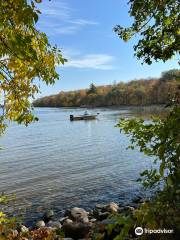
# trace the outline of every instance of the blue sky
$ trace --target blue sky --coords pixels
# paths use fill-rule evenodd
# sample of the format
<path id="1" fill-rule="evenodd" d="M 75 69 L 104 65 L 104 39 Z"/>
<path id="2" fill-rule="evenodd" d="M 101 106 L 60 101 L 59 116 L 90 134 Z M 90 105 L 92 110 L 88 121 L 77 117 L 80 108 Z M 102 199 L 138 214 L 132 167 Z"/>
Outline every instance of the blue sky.
<path id="1" fill-rule="evenodd" d="M 117 24 L 128 26 L 132 21 L 128 14 L 129 8 L 127 4 L 128 0 L 50 0 L 52 1 L 44 0 L 38 6 L 42 12 L 37 26 L 40 30 L 45 32 L 48 36 L 52 44 L 57 44 L 62 51 L 63 55 L 70 61 L 63 66 L 58 66 L 57 69 L 60 75 L 60 80 L 56 82 L 54 86 L 48 86 L 41 84 L 41 96 L 53 94 L 63 91 L 86 88 L 92 83 L 97 85 L 110 84 L 121 81 L 127 82 L 129 80 L 141 78 L 156 77 L 160 76 L 161 72 L 173 68 L 178 68 L 177 60 L 174 59 L 165 63 L 161 62 L 152 64 L 151 66 L 143 65 L 133 55 L 133 44 L 137 41 L 134 39 L 125 44 L 113 31 L 113 27 Z"/>

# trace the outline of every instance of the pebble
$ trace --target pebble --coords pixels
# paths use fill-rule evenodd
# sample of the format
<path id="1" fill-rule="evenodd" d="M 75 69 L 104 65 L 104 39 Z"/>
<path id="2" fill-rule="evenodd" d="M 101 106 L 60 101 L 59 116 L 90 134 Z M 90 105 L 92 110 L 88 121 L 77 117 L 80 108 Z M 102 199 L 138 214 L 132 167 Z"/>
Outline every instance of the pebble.
<path id="1" fill-rule="evenodd" d="M 41 220 L 37 222 L 36 225 L 37 228 L 45 227 L 45 222 L 42 220 Z"/>
<path id="2" fill-rule="evenodd" d="M 72 223 L 74 222 L 70 219 L 68 218 L 63 222 L 66 223 Z"/>
<path id="3" fill-rule="evenodd" d="M 104 204 L 96 204 L 95 207 L 97 209 L 106 209 L 108 205 Z"/>
<path id="4" fill-rule="evenodd" d="M 26 226 L 22 225 L 20 228 L 20 230 L 22 233 L 26 233 L 30 231 L 29 230 Z"/>
<path id="5" fill-rule="evenodd" d="M 91 218 L 93 219 L 89 219 L 91 220 L 89 221 L 93 223 L 97 221 L 97 219 L 96 218 Z"/>
<path id="6" fill-rule="evenodd" d="M 119 207 L 116 203 L 112 202 L 108 205 L 107 210 L 113 213 L 114 212 L 118 212 Z"/>

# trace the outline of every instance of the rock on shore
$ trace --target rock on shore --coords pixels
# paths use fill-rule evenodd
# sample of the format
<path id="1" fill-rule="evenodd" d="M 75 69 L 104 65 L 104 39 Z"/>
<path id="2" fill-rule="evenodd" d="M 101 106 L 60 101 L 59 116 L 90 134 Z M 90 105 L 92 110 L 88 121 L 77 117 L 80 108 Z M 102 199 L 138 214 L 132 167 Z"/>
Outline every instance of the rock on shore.
<path id="1" fill-rule="evenodd" d="M 119 212 L 129 213 L 134 211 L 134 208 L 131 206 L 121 207 L 116 203 L 112 202 L 108 204 L 96 204 L 95 208 L 92 211 L 88 212 L 84 209 L 76 207 L 71 208 L 66 210 L 63 217 L 59 218 L 56 218 L 53 210 L 49 210 L 44 214 L 43 218 L 38 220 L 33 228 L 28 228 L 22 224 L 17 230 L 13 231 L 16 236 L 24 236 L 23 240 L 29 240 L 34 238 L 28 236 L 36 236 L 35 240 L 38 239 L 38 236 L 48 236 L 50 235 L 54 237 L 49 239 L 57 240 L 64 239 L 68 240 L 72 239 L 76 240 L 81 239 L 91 239 L 92 234 L 97 227 L 101 228 L 102 233 L 106 231 L 107 225 L 115 223 L 113 219 L 109 218 L 113 213 L 121 213 Z M 137 200 L 140 202 L 140 199 Z"/>

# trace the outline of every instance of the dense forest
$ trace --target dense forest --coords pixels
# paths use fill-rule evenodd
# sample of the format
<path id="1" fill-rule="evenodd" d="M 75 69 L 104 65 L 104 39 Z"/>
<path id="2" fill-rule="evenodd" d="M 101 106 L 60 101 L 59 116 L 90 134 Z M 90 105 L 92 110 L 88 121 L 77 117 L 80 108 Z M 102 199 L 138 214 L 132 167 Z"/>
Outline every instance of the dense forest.
<path id="1" fill-rule="evenodd" d="M 121 82 L 112 85 L 100 86 L 96 86 L 93 84 L 90 85 L 89 89 L 80 89 L 82 90 L 64 92 L 62 91 L 58 94 L 45 97 L 36 100 L 33 104 L 36 107 L 90 107 L 111 106 L 142 105 L 160 104 L 164 104 L 168 102 L 170 92 L 172 93 L 176 91 L 177 87 L 177 78 L 180 78 L 180 70 L 174 69 L 162 73 L 160 78 L 154 78 L 134 80 L 127 83 Z"/>

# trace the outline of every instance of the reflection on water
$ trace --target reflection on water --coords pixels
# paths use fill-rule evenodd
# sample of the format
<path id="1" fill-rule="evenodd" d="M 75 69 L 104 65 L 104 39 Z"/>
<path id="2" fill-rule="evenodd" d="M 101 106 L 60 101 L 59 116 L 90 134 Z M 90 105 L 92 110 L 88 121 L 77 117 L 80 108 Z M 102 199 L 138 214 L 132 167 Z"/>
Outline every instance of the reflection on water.
<path id="1" fill-rule="evenodd" d="M 70 206 L 93 207 L 95 203 L 112 201 L 122 202 L 131 198 L 139 189 L 139 185 L 135 181 L 140 171 L 151 164 L 149 159 L 141 154 L 137 149 L 133 151 L 125 149 L 129 143 L 127 137 L 120 133 L 119 129 L 114 127 L 118 122 L 121 117 L 131 117 L 135 115 L 134 110 L 122 108 L 116 109 L 101 108 L 91 110 L 92 113 L 100 113 L 97 120 L 89 121 L 81 121 L 69 122 L 69 114 L 77 115 L 83 113 L 83 109 L 47 109 L 40 108 L 35 110 L 39 118 L 39 122 L 31 124 L 28 128 L 14 124 L 10 126 L 5 135 L 1 138 L 0 143 L 3 149 L 0 153 L 0 192 L 4 191 L 8 193 L 16 193 L 18 206 L 31 207 L 31 214 L 35 217 L 35 213 L 47 208 L 52 208 L 59 212 Z"/>

